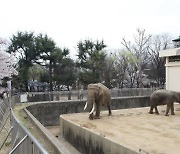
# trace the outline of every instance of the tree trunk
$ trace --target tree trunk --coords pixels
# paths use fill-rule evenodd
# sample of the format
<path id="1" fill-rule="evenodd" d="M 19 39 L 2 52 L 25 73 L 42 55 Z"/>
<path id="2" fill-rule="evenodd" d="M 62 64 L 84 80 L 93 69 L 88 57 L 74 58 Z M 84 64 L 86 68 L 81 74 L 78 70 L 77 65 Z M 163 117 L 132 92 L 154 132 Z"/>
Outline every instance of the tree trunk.
<path id="1" fill-rule="evenodd" d="M 139 67 L 139 88 L 143 88 L 142 77 L 142 69 L 140 65 Z"/>
<path id="2" fill-rule="evenodd" d="M 52 61 L 50 61 L 49 68 L 49 79 L 50 87 L 50 91 L 53 91 L 52 76 Z"/>
<path id="3" fill-rule="evenodd" d="M 52 72 L 53 74 L 52 69 L 52 61 L 50 59 L 49 70 L 49 77 L 50 89 L 50 93 L 51 91 L 50 96 L 50 101 L 53 101 L 53 92 L 52 94 L 53 89 L 52 78 Z"/>

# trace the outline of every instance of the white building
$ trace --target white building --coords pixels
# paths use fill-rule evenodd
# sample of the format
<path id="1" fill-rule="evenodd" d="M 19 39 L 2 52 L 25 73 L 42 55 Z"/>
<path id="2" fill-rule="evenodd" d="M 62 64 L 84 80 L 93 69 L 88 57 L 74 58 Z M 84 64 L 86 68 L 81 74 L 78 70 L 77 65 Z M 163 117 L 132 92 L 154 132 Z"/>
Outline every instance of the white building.
<path id="1" fill-rule="evenodd" d="M 166 65 L 165 63 L 166 71 L 166 89 L 169 90 L 180 91 L 180 46 L 179 48 L 175 48 L 171 49 L 163 50 L 159 52 L 160 57 L 166 57 Z"/>

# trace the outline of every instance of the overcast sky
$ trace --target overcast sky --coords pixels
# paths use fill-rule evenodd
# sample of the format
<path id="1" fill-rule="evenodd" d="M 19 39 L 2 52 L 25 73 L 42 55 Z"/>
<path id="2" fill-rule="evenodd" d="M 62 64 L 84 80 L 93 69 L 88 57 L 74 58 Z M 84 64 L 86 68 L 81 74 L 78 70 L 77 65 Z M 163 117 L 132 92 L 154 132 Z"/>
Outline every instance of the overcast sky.
<path id="1" fill-rule="evenodd" d="M 116 49 L 122 47 L 121 42 L 122 38 L 125 37 L 130 40 L 136 32 L 136 28 L 144 28 L 148 34 L 154 34 L 169 33 L 176 37 L 180 36 L 180 0 L 1 0 L 0 7 L 0 37 L 4 38 L 8 38 L 17 33 L 17 31 L 32 31 L 37 34 L 42 33 L 46 34 L 54 40 L 59 47 L 67 47 L 71 49 L 71 54 L 75 54 L 77 43 L 81 40 L 88 39 L 99 40 L 103 39 L 109 48 Z"/>

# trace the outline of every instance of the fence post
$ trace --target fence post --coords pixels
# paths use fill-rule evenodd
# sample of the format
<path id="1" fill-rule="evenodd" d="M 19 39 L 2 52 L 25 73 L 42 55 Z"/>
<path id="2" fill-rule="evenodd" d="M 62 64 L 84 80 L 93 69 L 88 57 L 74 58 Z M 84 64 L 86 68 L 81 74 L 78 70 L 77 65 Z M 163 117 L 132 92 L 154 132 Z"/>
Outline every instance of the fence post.
<path id="1" fill-rule="evenodd" d="M 71 100 L 71 91 L 69 89 L 68 96 L 68 100 Z"/>

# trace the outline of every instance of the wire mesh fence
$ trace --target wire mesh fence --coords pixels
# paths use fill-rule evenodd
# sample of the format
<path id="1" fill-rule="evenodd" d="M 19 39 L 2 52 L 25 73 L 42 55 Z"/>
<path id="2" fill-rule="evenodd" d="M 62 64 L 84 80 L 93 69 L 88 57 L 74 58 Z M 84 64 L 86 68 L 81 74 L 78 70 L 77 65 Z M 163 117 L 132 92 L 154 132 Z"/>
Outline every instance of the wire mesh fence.
<path id="1" fill-rule="evenodd" d="M 9 136 L 10 134 L 10 127 L 11 129 L 10 120 L 10 106 L 9 99 L 7 98 L 3 99 L 5 100 L 0 100 L 0 140 L 1 138 L 0 143 L 0 150 L 3 152 L 1 153 L 7 153 L 8 150 L 9 152 L 10 146 L 10 142 L 11 144 L 10 140 L 11 140 Z M 4 149 L 2 150 L 1 150 L 2 148 Z M 2 147 L 4 146 L 4 148 Z"/>
<path id="2" fill-rule="evenodd" d="M 48 154 L 48 153 L 42 146 L 28 130 L 17 120 L 13 112 L 12 111 L 11 120 L 11 125 L 12 129 L 11 134 L 11 145 L 12 149 L 9 154 Z"/>
<path id="3" fill-rule="evenodd" d="M 12 96 L 14 97 L 3 99 L 5 100 L 0 100 L 0 153 L 19 154 L 46 154 L 48 153 L 34 137 L 29 132 L 16 118 L 11 107 L 14 107 L 16 103 L 20 102 L 20 97 L 18 96 Z"/>

